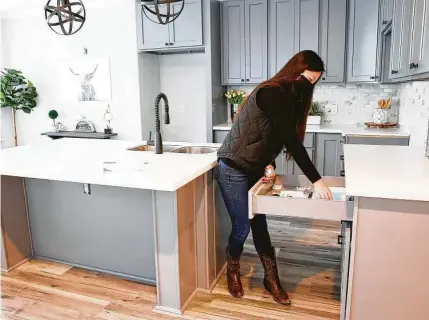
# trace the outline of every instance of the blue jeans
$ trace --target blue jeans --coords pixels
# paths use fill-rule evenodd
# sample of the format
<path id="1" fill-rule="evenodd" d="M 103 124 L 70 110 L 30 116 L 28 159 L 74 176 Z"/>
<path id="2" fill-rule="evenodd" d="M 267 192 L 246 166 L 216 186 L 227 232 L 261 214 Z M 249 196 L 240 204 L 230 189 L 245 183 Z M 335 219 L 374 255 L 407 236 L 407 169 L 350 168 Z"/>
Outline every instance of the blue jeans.
<path id="1" fill-rule="evenodd" d="M 253 240 L 258 254 L 266 254 L 272 251 L 272 246 L 267 226 L 266 215 L 259 214 L 250 220 L 248 214 L 248 190 L 262 177 L 255 177 L 249 176 L 242 172 L 230 167 L 219 159 L 216 169 L 216 176 L 223 198 L 226 207 L 230 217 L 232 225 L 232 230 L 228 242 L 228 246 L 229 254 L 234 258 L 239 258 L 243 250 L 244 243 L 251 229 L 252 231 Z"/>

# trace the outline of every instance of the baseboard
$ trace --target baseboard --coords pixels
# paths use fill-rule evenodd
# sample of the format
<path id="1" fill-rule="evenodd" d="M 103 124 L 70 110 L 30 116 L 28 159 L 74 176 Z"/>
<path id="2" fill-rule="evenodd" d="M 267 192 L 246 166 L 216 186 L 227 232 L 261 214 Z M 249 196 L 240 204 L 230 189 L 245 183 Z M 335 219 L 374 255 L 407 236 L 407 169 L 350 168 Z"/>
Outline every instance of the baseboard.
<path id="1" fill-rule="evenodd" d="M 10 272 L 15 269 L 28 262 L 33 258 L 27 258 L 25 259 L 11 267 L 7 269 L 1 268 L 1 271 L 6 273 Z"/>

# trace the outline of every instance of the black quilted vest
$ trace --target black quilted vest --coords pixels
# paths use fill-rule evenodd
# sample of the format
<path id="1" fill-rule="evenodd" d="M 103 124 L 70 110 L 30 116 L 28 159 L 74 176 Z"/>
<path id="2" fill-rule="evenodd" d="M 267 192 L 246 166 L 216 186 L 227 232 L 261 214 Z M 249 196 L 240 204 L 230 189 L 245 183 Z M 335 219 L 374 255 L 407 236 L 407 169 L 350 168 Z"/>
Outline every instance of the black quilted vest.
<path id="1" fill-rule="evenodd" d="M 264 174 L 265 167 L 272 163 L 282 150 L 284 145 L 281 139 L 275 133 L 269 120 L 263 111 L 257 106 L 256 99 L 256 91 L 248 99 L 247 103 L 240 112 L 229 133 L 218 151 L 218 159 L 230 159 L 245 172 L 252 175 L 261 176 Z"/>

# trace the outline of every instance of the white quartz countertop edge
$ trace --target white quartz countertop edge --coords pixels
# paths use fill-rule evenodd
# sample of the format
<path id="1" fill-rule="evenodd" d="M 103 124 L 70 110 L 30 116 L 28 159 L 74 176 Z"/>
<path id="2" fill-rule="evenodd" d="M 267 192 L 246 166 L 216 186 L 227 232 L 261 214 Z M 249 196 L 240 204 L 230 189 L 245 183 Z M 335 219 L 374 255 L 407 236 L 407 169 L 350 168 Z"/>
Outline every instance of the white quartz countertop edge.
<path id="1" fill-rule="evenodd" d="M 126 149 L 146 142 L 135 142 L 116 140 L 59 139 L 19 147 L 0 150 L 0 175 L 80 183 L 161 191 L 175 191 L 216 166 L 217 153 L 203 154 L 192 154 L 166 153 L 157 156 L 152 152 L 139 152 Z M 218 144 L 198 143 L 170 143 L 166 142 L 165 146 L 171 144 L 177 145 L 208 146 L 218 147 Z M 111 170 L 105 172 L 104 168 Z M 115 162 L 110 164 L 104 162 Z"/>
<path id="2" fill-rule="evenodd" d="M 343 136 L 350 135 L 375 136 L 386 136 L 405 137 L 409 137 L 409 132 L 403 128 L 393 128 L 383 129 L 371 128 L 367 128 L 363 125 L 342 125 L 327 124 L 323 125 L 308 125 L 305 132 L 312 133 L 325 133 L 342 134 Z M 225 123 L 213 126 L 213 131 L 230 131 L 232 124 Z"/>

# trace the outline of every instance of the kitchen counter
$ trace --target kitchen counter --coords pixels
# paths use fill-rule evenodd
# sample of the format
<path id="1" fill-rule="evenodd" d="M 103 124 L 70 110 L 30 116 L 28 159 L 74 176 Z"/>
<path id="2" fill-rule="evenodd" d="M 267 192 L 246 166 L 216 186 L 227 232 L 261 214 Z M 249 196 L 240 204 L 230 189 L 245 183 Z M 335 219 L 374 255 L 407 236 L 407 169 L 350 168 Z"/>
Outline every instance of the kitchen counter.
<path id="1" fill-rule="evenodd" d="M 344 145 L 345 158 L 346 182 L 347 195 L 375 198 L 393 199 L 423 201 L 429 201 L 429 159 L 425 157 L 422 148 L 393 146 Z"/>
<path id="2" fill-rule="evenodd" d="M 165 152 L 161 155 L 157 155 L 152 152 L 139 152 L 126 149 L 143 143 L 117 140 L 63 139 L 46 141 L 41 143 L 0 150 L 0 174 L 10 176 L 82 183 L 88 183 L 100 185 L 164 191 L 175 191 L 186 184 L 215 166 L 217 157 L 216 152 L 208 154 L 182 154 Z M 214 144 L 173 143 L 178 145 L 219 146 Z M 114 164 L 103 164 L 103 162 L 117 162 Z M 104 172 L 104 168 L 111 170 Z"/>
<path id="3" fill-rule="evenodd" d="M 402 128 L 391 128 L 385 129 L 367 128 L 362 125 L 346 125 L 326 124 L 321 125 L 308 125 L 306 131 L 306 132 L 311 133 L 331 133 L 342 134 L 343 136 L 350 135 L 377 136 L 386 136 L 405 137 L 409 137 L 409 132 Z M 213 131 L 229 131 L 231 128 L 231 124 L 225 123 L 224 124 L 220 124 L 213 127 Z"/>

